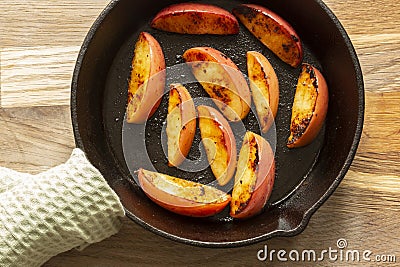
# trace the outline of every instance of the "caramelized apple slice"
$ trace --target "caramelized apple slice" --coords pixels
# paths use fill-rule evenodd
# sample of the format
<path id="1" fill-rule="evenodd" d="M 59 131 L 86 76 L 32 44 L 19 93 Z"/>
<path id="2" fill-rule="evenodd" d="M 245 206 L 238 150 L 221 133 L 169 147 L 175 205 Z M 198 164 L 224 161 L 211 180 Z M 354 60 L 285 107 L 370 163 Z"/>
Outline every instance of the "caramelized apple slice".
<path id="1" fill-rule="evenodd" d="M 235 138 L 229 124 L 223 116 L 216 109 L 206 106 L 198 106 L 199 126 L 201 134 L 202 140 L 211 169 L 219 184 L 222 185 L 226 185 L 231 179 L 235 171 L 236 165 L 236 159 L 237 155 Z"/>
<path id="2" fill-rule="evenodd" d="M 162 50 L 156 39 L 148 33 L 141 32 L 135 46 L 134 55 L 132 62 L 132 69 L 129 82 L 128 93 L 127 122 L 132 123 L 142 123 L 152 116 L 159 106 L 164 89 L 166 76 L 165 73 L 165 62 Z"/>
<path id="3" fill-rule="evenodd" d="M 220 35 L 237 34 L 239 31 L 239 26 L 238 22 L 234 16 L 226 10 L 216 6 L 208 4 L 192 3 L 180 3 L 168 7 L 159 12 L 151 22 L 152 27 L 160 30 L 184 34 L 213 34 Z"/>
<path id="4" fill-rule="evenodd" d="M 312 142 L 318 134 L 324 122 L 328 107 L 328 87 L 324 78 L 318 69 L 308 64 L 303 64 L 301 73 L 298 81 L 293 104 L 290 129 L 290 135 L 287 142 L 287 146 L 291 148 L 304 146 Z"/>
<path id="5" fill-rule="evenodd" d="M 166 129 L 168 146 L 168 162 L 169 166 L 177 166 L 182 163 L 189 152 L 195 135 L 196 127 L 196 110 L 192 99 L 187 89 L 182 84 L 171 84 L 170 86 L 167 125 Z"/>
<path id="6" fill-rule="evenodd" d="M 193 182 L 159 173 L 141 169 L 139 169 L 137 173 L 140 185 L 147 196 L 153 201 L 162 207 L 175 213 L 187 216 L 198 217 L 205 217 L 214 215 L 222 211 L 229 203 L 231 198 L 230 195 L 213 187 Z"/>
<path id="7" fill-rule="evenodd" d="M 251 217 L 261 212 L 271 194 L 275 177 L 275 162 L 273 152 L 268 142 L 262 137 L 252 132 L 247 132 L 244 138 L 241 150 L 240 151 L 234 186 L 232 193 L 230 216 L 241 219 Z"/>
<path id="8" fill-rule="evenodd" d="M 247 29 L 267 47 L 283 61 L 292 66 L 297 67 L 301 63 L 303 55 L 302 46 L 298 35 L 288 22 L 267 8 L 258 5 L 248 4 L 243 4 L 233 9 L 234 15 L 240 20 Z"/>
<path id="9" fill-rule="evenodd" d="M 183 58 L 187 62 L 195 77 L 200 83 L 207 93 L 214 101 L 217 106 L 229 121 L 238 121 L 246 117 L 250 110 L 251 99 L 249 87 L 243 75 L 234 62 L 218 50 L 208 47 L 196 47 L 188 50 L 183 54 Z"/>
<path id="10" fill-rule="evenodd" d="M 261 53 L 254 51 L 249 51 L 247 54 L 247 63 L 248 73 L 253 100 L 257 113 L 261 127 L 261 131 L 265 133 L 271 126 L 278 111 L 279 95 L 279 82 L 276 74 L 272 66 L 266 58 Z"/>

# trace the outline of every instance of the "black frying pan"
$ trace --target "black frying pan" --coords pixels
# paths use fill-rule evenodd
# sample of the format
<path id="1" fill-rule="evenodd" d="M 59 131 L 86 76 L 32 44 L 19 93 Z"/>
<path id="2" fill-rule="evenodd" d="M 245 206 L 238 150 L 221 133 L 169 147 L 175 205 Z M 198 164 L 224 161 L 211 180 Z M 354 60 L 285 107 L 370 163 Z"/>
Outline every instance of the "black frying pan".
<path id="1" fill-rule="evenodd" d="M 311 216 L 333 192 L 343 178 L 354 157 L 361 134 L 364 110 L 364 92 L 361 70 L 353 47 L 341 24 L 328 8 L 319 0 L 292 1 L 288 0 L 252 1 L 252 3 L 263 5 L 280 15 L 293 26 L 301 38 L 304 50 L 304 61 L 312 64 L 321 70 L 329 85 L 329 108 L 325 125 L 316 140 L 307 147 L 288 150 L 285 145 L 289 130 L 292 101 L 300 68 L 292 68 L 279 60 L 242 26 L 238 36 L 198 36 L 167 33 L 149 28 L 149 23 L 154 15 L 164 7 L 179 1 L 145 1 L 117 0 L 111 2 L 101 14 L 88 33 L 78 57 L 72 83 L 71 107 L 76 145 L 84 150 L 91 163 L 98 168 L 121 199 L 128 217 L 150 230 L 166 237 L 194 245 L 220 247 L 245 245 L 276 236 L 290 236 L 300 233 L 306 226 Z M 160 107 L 144 128 L 133 125 L 125 126 L 124 119 L 127 95 L 127 86 L 134 44 L 141 30 L 149 32 L 159 41 L 165 54 L 167 67 L 182 62 L 180 57 L 186 49 L 196 46 L 211 46 L 225 53 L 246 73 L 246 51 L 257 50 L 267 56 L 277 73 L 280 84 L 280 101 L 276 124 L 277 139 L 276 148 L 277 173 L 272 195 L 263 213 L 249 220 L 237 221 L 230 218 L 227 211 L 211 218 L 190 218 L 174 214 L 158 206 L 148 199 L 134 181 L 132 170 L 141 167 L 141 156 L 147 151 L 138 151 L 133 155 L 123 155 L 122 136 L 134 141 L 144 137 L 148 155 L 157 171 L 206 183 L 213 179 L 209 168 L 197 173 L 186 173 L 175 168 L 169 168 L 161 146 L 161 129 L 166 117 L 167 97 L 163 98 Z M 215 4 L 230 10 L 241 2 L 229 0 L 210 0 L 205 2 Z M 197 83 L 186 85 L 194 97 L 207 96 Z M 254 114 L 250 114 L 244 121 L 246 128 L 257 132 Z M 199 151 L 193 148 L 189 157 L 196 158 Z M 198 134 L 195 139 L 194 148 L 198 147 L 200 140 Z"/>

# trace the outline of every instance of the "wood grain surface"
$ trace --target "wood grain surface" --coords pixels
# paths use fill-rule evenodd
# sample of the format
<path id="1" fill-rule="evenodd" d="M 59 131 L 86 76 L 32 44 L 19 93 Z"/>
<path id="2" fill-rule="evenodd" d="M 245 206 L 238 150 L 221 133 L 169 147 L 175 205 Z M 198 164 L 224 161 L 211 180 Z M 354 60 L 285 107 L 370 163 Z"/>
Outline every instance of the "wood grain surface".
<path id="1" fill-rule="evenodd" d="M 299 250 L 310 249 L 321 250 L 336 247 L 336 242 L 340 237 L 347 240 L 349 249 L 371 250 L 373 260 L 375 255 L 395 255 L 397 263 L 362 262 L 359 266 L 395 266 L 400 264 L 400 167 L 400 29 L 400 2 L 393 0 L 368 1 L 364 0 L 326 0 L 325 2 L 337 16 L 350 36 L 359 58 L 364 76 L 366 95 L 366 108 L 364 129 L 360 145 L 350 170 L 339 187 L 329 199 L 313 216 L 306 230 L 298 236 L 290 238 L 276 238 L 249 246 L 232 249 L 211 249 L 194 247 L 174 242 L 158 236 L 126 219 L 120 232 L 111 238 L 90 246 L 82 251 L 71 250 L 53 258 L 44 266 L 232 266 L 263 266 L 268 263 L 257 260 L 257 252 L 266 245 L 271 249 Z M 109 1 L 103 0 L 91 1 L 87 0 L 43 1 L 31 0 L 1 0 L 0 5 L 0 83 L 0 165 L 29 173 L 37 173 L 64 162 L 69 156 L 74 144 L 69 107 L 70 84 L 75 61 L 81 44 L 90 26 Z M 311 262 L 279 262 L 275 259 L 270 265 L 293 266 L 311 266 Z M 349 262 L 325 261 L 314 264 L 318 266 L 348 266 Z"/>

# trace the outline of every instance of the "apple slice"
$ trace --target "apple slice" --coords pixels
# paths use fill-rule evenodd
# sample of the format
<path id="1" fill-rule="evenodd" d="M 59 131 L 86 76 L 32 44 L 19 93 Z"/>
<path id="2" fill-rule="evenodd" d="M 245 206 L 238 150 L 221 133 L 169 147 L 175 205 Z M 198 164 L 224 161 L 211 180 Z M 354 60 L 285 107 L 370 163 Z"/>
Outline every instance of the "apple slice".
<path id="1" fill-rule="evenodd" d="M 169 166 L 177 166 L 182 163 L 189 152 L 195 135 L 196 127 L 196 112 L 194 103 L 187 89 L 182 84 L 170 84 L 169 100 L 167 122 L 166 130 L 168 147 L 168 162 Z"/>
<path id="2" fill-rule="evenodd" d="M 235 177 L 235 182 L 232 195 L 230 215 L 234 218 L 242 219 L 251 217 L 261 212 L 271 194 L 275 177 L 275 162 L 273 152 L 268 142 L 262 137 L 250 131 L 245 135 L 239 157 L 237 169 Z"/>
<path id="3" fill-rule="evenodd" d="M 161 101 L 161 98 L 164 91 L 166 75 L 165 70 L 165 59 L 161 48 L 157 40 L 147 32 L 141 32 L 135 46 L 134 56 L 132 60 L 132 69 L 128 89 L 127 122 L 132 123 L 142 123 L 152 116 L 157 109 Z"/>
<path id="4" fill-rule="evenodd" d="M 250 86 L 253 100 L 261 126 L 261 131 L 264 133 L 268 131 L 274 121 L 278 110 L 279 96 L 279 82 L 276 74 L 272 66 L 267 59 L 261 53 L 254 51 L 249 51 L 247 54 L 247 61 L 248 75 L 250 82 Z"/>
<path id="5" fill-rule="evenodd" d="M 292 148 L 304 146 L 312 142 L 318 134 L 324 122 L 328 107 L 328 86 L 323 76 L 319 70 L 309 64 L 303 64 L 301 72 L 298 81 L 292 109 L 291 123 L 290 128 L 290 135 L 287 142 L 287 147 Z"/>
<path id="6" fill-rule="evenodd" d="M 153 201 L 162 207 L 168 210 L 178 214 L 195 217 L 205 217 L 214 215 L 220 212 L 229 204 L 231 197 L 230 195 L 213 187 L 174 177 L 167 175 L 142 169 L 138 169 L 137 173 L 140 185 L 147 196 Z"/>
<path id="7" fill-rule="evenodd" d="M 235 17 L 229 12 L 219 7 L 210 4 L 190 3 L 181 3 L 179 4 L 171 5 L 160 11 L 151 22 L 151 26 L 154 28 L 165 31 L 186 34 L 213 34 L 220 35 L 237 34 L 239 31 L 239 24 Z"/>
<path id="8" fill-rule="evenodd" d="M 197 108 L 199 120 L 199 124 L 202 140 L 211 169 L 219 184 L 223 186 L 227 184 L 231 179 L 235 171 L 237 159 L 236 141 L 230 126 L 226 119 L 214 108 L 206 106 L 198 106 Z"/>
<path id="9" fill-rule="evenodd" d="M 207 93 L 213 100 L 217 106 L 229 121 L 238 121 L 246 117 L 250 110 L 251 99 L 249 87 L 243 75 L 234 62 L 221 52 L 215 49 L 208 47 L 196 47 L 188 50 L 183 54 L 183 58 L 187 62 L 195 77 L 200 83 Z"/>
<path id="10" fill-rule="evenodd" d="M 303 57 L 303 51 L 299 36 L 297 34 L 290 24 L 273 12 L 262 6 L 250 4 L 243 4 L 233 9 L 233 13 L 256 38 L 257 38 L 267 47 L 283 61 L 296 68 L 301 62 Z"/>

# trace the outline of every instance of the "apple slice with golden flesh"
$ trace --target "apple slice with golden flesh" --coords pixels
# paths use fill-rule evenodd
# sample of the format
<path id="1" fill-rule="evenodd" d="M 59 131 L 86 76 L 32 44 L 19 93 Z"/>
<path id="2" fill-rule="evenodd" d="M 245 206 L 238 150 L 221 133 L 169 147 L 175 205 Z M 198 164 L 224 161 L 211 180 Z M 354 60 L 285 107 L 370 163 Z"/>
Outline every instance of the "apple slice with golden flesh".
<path id="1" fill-rule="evenodd" d="M 249 87 L 243 75 L 234 62 L 221 52 L 215 49 L 208 47 L 197 47 L 186 50 L 183 56 L 184 60 L 187 62 L 195 77 L 200 83 L 207 93 L 214 101 L 217 106 L 229 121 L 238 121 L 246 117 L 250 110 L 251 99 Z"/>
<path id="2" fill-rule="evenodd" d="M 234 174 L 236 166 L 237 159 L 236 141 L 230 126 L 226 119 L 214 108 L 206 106 L 198 106 L 197 108 L 199 120 L 199 124 L 202 140 L 211 169 L 219 184 L 221 185 L 225 185 L 230 181 Z"/>
<path id="3" fill-rule="evenodd" d="M 276 74 L 272 66 L 267 59 L 267 58 L 260 53 L 255 51 L 249 51 L 247 54 L 247 62 L 248 74 L 253 101 L 255 105 L 261 128 L 262 133 L 266 133 L 274 121 L 278 110 L 279 96 L 279 82 Z"/>
<path id="4" fill-rule="evenodd" d="M 168 162 L 169 166 L 177 166 L 182 163 L 189 152 L 195 135 L 196 127 L 196 112 L 194 103 L 187 89 L 182 84 L 171 84 L 170 86 L 168 110 L 166 131 L 168 147 Z"/>
<path id="5" fill-rule="evenodd" d="M 303 51 L 300 39 L 299 37 L 291 25 L 278 15 L 264 7 L 258 5 L 248 4 L 243 4 L 233 9 L 233 13 L 253 35 L 257 38 L 267 47 L 283 61 L 296 68 L 301 62 L 303 57 Z"/>
<path id="6" fill-rule="evenodd" d="M 161 30 L 171 32 L 186 34 L 211 34 L 220 35 L 237 34 L 239 31 L 239 25 L 237 19 L 229 12 L 219 7 L 210 4 L 190 3 L 181 3 L 179 4 L 171 5 L 160 11 L 154 18 L 151 23 L 151 27 Z"/>
<path id="7" fill-rule="evenodd" d="M 137 173 L 139 182 L 142 189 L 150 199 L 162 207 L 168 210 L 178 214 L 195 217 L 205 217 L 214 215 L 220 212 L 230 203 L 231 197 L 230 195 L 213 187 L 167 175 L 142 169 L 138 169 Z"/>
<path id="8" fill-rule="evenodd" d="M 287 147 L 292 148 L 304 146 L 312 142 L 318 134 L 324 122 L 327 113 L 329 96 L 328 95 L 328 86 L 323 76 L 319 70 L 309 64 L 303 64 L 301 73 L 300 74 L 297 85 L 293 104 L 290 129 L 290 135 L 287 142 Z"/>
<path id="9" fill-rule="evenodd" d="M 159 106 L 164 91 L 166 75 L 165 70 L 165 59 L 161 48 L 157 40 L 147 32 L 141 32 L 135 46 L 134 55 L 132 62 L 132 69 L 129 82 L 128 89 L 127 122 L 132 123 L 144 123 L 148 118 L 152 116 Z"/>
<path id="10" fill-rule="evenodd" d="M 261 212 L 271 194 L 275 177 L 275 162 L 273 152 L 268 142 L 262 137 L 252 132 L 247 132 L 244 138 L 241 150 L 240 151 L 237 169 L 235 177 L 235 182 L 232 195 L 230 215 L 234 218 L 242 219 L 251 217 Z"/>

